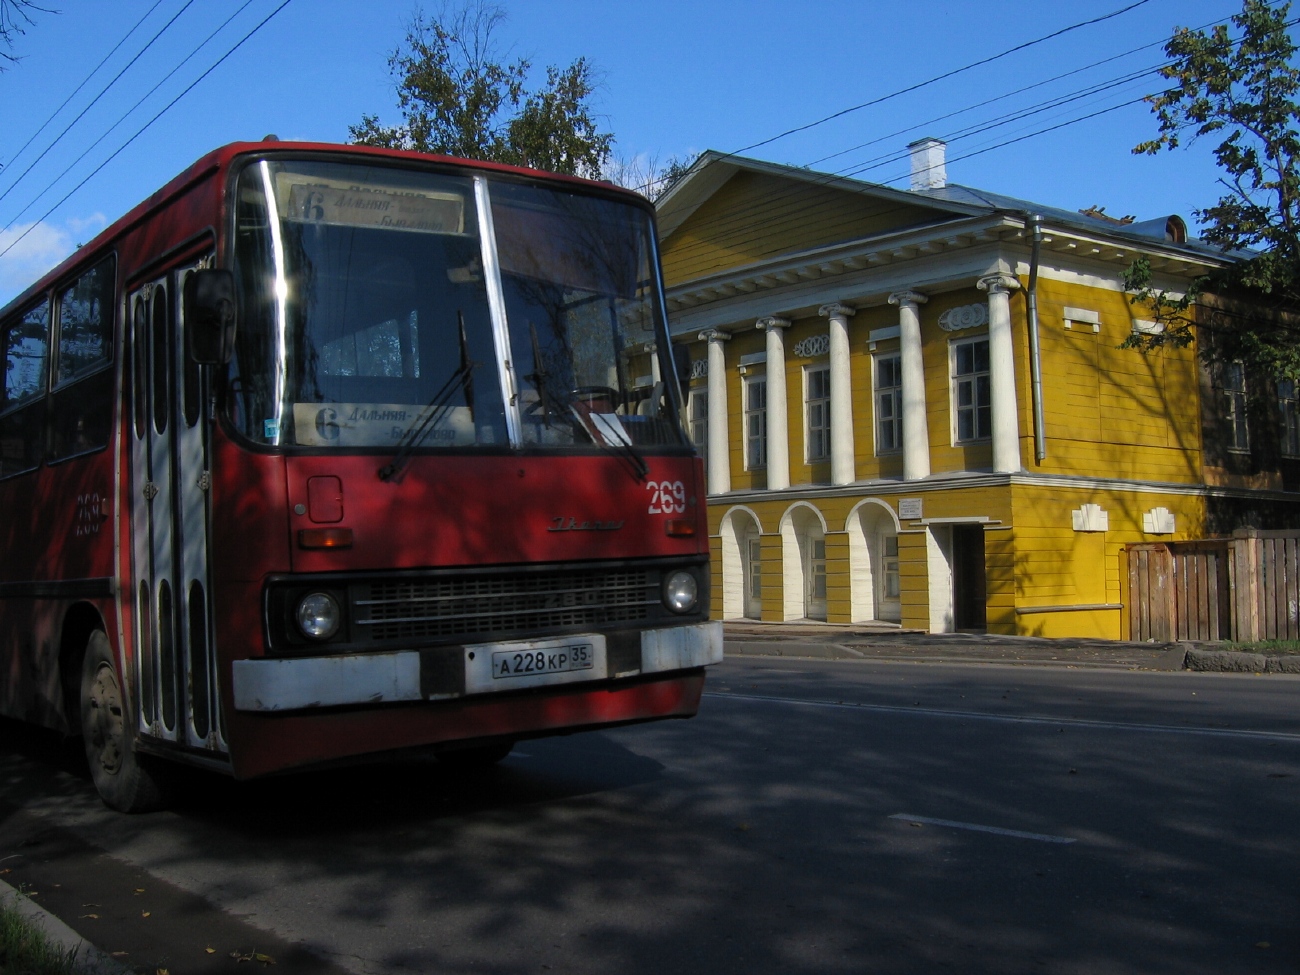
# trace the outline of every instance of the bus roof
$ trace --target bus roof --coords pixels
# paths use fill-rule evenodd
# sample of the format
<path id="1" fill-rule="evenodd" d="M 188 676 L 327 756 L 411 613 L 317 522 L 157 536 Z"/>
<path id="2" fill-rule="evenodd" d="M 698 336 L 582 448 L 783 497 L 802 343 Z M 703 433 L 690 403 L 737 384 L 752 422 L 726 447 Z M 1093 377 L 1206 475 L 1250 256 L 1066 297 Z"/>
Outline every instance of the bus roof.
<path id="1" fill-rule="evenodd" d="M 71 255 L 43 275 L 0 310 L 0 317 L 49 288 L 73 266 L 131 230 L 188 188 L 217 171 L 227 169 L 241 156 L 271 153 L 328 153 L 334 155 L 403 160 L 422 163 L 444 163 L 477 170 L 520 175 L 579 186 L 621 196 L 653 212 L 652 204 L 633 191 L 609 183 L 494 162 L 362 145 L 278 140 L 272 137 L 263 141 L 229 143 L 204 155 L 154 193 L 111 224 Z"/>

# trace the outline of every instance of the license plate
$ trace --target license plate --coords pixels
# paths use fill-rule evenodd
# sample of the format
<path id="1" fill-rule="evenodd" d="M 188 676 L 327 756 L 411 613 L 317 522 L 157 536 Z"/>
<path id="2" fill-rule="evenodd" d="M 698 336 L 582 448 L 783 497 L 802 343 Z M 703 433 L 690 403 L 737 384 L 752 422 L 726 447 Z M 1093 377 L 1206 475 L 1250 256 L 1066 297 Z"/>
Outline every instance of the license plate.
<path id="1" fill-rule="evenodd" d="M 594 646 L 588 642 L 543 649 L 505 650 L 492 652 L 492 677 L 498 680 L 593 669 L 595 660 Z"/>
<path id="2" fill-rule="evenodd" d="M 472 694 L 598 680 L 607 677 L 605 638 L 598 634 L 583 634 L 561 638 L 471 645 L 465 647 L 465 692 Z"/>

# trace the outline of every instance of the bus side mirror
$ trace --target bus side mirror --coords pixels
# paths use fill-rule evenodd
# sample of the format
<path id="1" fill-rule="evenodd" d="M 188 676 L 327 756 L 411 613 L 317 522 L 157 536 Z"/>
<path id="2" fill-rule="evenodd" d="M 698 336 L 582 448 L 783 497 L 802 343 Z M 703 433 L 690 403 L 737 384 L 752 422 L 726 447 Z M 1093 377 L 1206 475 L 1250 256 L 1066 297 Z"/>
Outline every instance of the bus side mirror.
<path id="1" fill-rule="evenodd" d="M 196 363 L 218 365 L 228 362 L 233 352 L 236 328 L 237 302 L 234 274 L 230 271 L 222 269 L 201 269 L 193 272 L 185 280 L 183 301 L 190 356 Z"/>

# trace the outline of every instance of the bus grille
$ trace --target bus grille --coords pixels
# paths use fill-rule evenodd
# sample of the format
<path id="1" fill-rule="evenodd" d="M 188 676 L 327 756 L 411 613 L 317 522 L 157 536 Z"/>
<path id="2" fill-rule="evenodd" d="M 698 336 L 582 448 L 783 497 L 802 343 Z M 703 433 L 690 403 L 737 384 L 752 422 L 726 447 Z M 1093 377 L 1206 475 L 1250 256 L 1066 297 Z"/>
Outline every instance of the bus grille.
<path id="1" fill-rule="evenodd" d="M 646 621 L 659 606 L 659 570 L 618 569 L 600 570 L 373 581 L 353 588 L 354 621 L 371 641 L 444 639 L 472 637 L 497 639 L 536 634 L 540 631 L 591 627 Z"/>

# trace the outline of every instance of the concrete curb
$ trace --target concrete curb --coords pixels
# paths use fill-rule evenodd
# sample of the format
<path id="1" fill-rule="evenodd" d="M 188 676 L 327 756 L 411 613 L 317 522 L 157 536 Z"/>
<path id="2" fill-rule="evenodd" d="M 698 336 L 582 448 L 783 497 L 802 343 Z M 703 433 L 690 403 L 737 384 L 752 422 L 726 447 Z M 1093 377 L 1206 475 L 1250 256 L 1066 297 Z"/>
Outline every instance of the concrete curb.
<path id="1" fill-rule="evenodd" d="M 1184 667 L 1191 671 L 1269 674 L 1300 674 L 1300 654 L 1269 655 L 1250 652 L 1193 648 L 1188 648 Z"/>
<path id="2" fill-rule="evenodd" d="M 113 958 L 85 939 L 62 921 L 7 883 L 0 881 L 0 902 L 15 909 L 22 917 L 43 933 L 50 942 L 65 951 L 75 951 L 75 970 L 86 975 L 132 975 L 132 969 Z"/>

